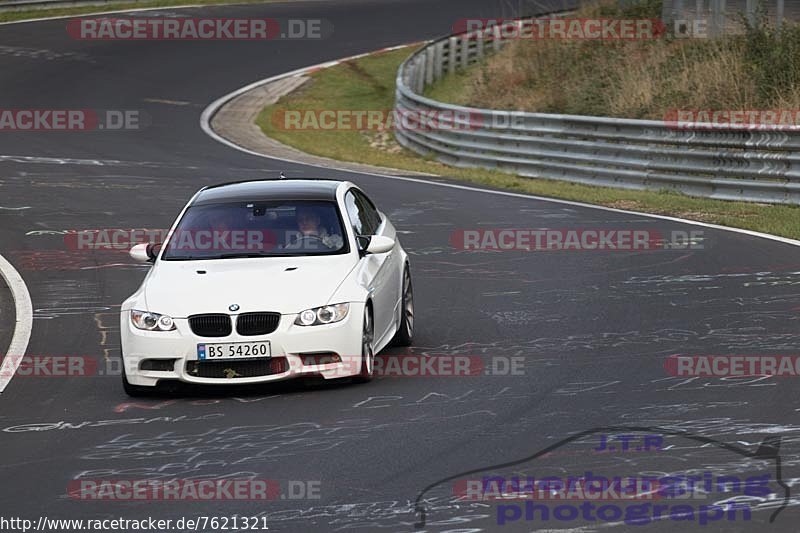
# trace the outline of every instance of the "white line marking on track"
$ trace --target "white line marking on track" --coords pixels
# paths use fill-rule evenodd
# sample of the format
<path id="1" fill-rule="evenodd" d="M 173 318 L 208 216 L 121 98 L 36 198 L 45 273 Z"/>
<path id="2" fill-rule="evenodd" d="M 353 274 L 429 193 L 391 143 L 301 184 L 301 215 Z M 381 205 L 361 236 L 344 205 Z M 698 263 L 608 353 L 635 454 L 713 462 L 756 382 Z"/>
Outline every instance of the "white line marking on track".
<path id="1" fill-rule="evenodd" d="M 180 9 L 200 8 L 230 6 L 238 6 L 267 5 L 275 3 L 285 3 L 279 0 L 259 2 L 244 2 L 238 3 L 234 2 L 230 3 L 193 4 L 177 6 L 167 6 L 140 8 L 135 8 L 97 12 L 85 13 L 38 18 L 18 20 L 14 21 L 0 22 L 0 26 L 27 23 L 86 17 L 102 16 L 103 15 L 153 11 L 162 11 Z M 289 1 L 299 2 L 304 0 L 291 0 Z"/>
<path id="2" fill-rule="evenodd" d="M 41 18 L 25 19 L 14 21 L 0 22 L 0 26 L 27 23 L 47 21 L 66 19 L 98 16 L 112 14 L 121 14 L 133 12 L 141 12 L 158 10 L 173 9 L 206 7 L 210 7 L 218 5 L 238 5 L 236 4 L 210 4 L 204 5 L 198 4 L 196 5 L 175 6 L 167 7 L 161 7 L 139 8 L 98 12 L 47 17 Z"/>
<path id="3" fill-rule="evenodd" d="M 691 220 L 676 217 L 619 209 L 572 201 L 504 191 L 485 189 L 477 187 L 432 181 L 423 179 L 347 169 L 333 166 L 329 167 L 306 162 L 272 156 L 253 151 L 232 142 L 213 131 L 210 124 L 213 117 L 219 109 L 229 101 L 246 92 L 266 84 L 288 77 L 300 75 L 337 65 L 341 63 L 370 55 L 374 53 L 385 52 L 423 43 L 419 42 L 400 45 L 306 67 L 260 80 L 245 86 L 219 98 L 207 106 L 201 114 L 200 125 L 204 132 L 215 140 L 230 147 L 253 156 L 311 167 L 417 183 L 432 186 L 450 188 L 487 194 L 491 194 L 560 204 L 669 221 L 742 234 L 775 241 L 795 246 L 800 246 L 800 241 L 766 233 Z"/>
<path id="4" fill-rule="evenodd" d="M 11 342 L 0 367 L 0 393 L 3 392 L 13 377 L 26 352 L 32 329 L 33 317 L 32 303 L 28 289 L 19 273 L 4 257 L 0 256 L 0 274 L 4 279 L 10 290 L 15 304 L 15 316 L 16 320 L 14 332 Z"/>

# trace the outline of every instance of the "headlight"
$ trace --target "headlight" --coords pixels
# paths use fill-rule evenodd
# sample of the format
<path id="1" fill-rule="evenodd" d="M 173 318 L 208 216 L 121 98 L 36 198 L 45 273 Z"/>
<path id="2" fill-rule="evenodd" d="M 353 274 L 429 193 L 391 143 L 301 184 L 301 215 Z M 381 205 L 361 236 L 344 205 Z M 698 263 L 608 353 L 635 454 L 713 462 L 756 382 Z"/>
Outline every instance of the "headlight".
<path id="1" fill-rule="evenodd" d="M 136 328 L 138 329 L 150 331 L 170 331 L 176 329 L 173 319 L 170 316 L 136 310 L 131 310 L 131 321 Z"/>
<path id="2" fill-rule="evenodd" d="M 302 311 L 297 317 L 295 321 L 295 325 L 306 326 L 328 324 L 337 322 L 342 320 L 346 317 L 349 310 L 349 303 L 340 303 Z"/>

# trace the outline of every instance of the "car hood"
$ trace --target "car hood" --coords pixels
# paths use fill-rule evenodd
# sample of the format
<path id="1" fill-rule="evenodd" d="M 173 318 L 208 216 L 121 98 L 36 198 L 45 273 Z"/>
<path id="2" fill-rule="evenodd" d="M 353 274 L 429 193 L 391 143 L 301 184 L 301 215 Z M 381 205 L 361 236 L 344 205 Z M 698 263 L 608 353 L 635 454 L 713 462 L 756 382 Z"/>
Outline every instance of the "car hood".
<path id="1" fill-rule="evenodd" d="M 229 306 L 238 305 L 237 313 L 264 311 L 289 314 L 335 302 L 328 301 L 336 289 L 357 264 L 351 254 L 330 256 L 273 258 L 251 258 L 196 261 L 159 261 L 146 281 L 144 290 L 146 302 L 149 311 L 181 318 L 196 314 L 211 313 L 230 313 Z"/>

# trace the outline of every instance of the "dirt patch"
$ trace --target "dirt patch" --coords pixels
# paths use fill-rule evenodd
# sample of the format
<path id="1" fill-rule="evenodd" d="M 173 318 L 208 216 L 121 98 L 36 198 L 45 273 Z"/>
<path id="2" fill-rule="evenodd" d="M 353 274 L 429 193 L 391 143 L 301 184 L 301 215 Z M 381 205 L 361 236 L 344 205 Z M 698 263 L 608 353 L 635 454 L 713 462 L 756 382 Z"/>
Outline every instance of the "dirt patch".
<path id="1" fill-rule="evenodd" d="M 389 88 L 383 84 L 371 74 L 365 70 L 355 61 L 347 61 L 342 63 L 345 67 L 359 78 L 363 80 L 367 83 L 374 89 L 379 92 L 385 93 L 389 91 Z"/>
<path id="2" fill-rule="evenodd" d="M 641 203 L 636 201 L 630 200 L 616 200 L 616 201 L 609 203 L 608 206 L 613 208 L 625 210 L 634 210 L 641 209 L 642 205 Z"/>
<path id="3" fill-rule="evenodd" d="M 396 154 L 402 152 L 403 148 L 395 140 L 393 132 L 387 131 L 382 131 L 378 132 L 364 132 L 364 135 L 369 143 L 370 147 L 387 153 Z"/>

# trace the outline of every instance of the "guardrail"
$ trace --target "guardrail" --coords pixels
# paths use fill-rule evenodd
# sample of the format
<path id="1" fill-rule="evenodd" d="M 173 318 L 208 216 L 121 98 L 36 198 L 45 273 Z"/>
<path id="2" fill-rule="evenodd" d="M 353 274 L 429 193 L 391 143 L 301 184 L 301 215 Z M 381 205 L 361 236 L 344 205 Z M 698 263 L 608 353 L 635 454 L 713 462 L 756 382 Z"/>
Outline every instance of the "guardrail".
<path id="1" fill-rule="evenodd" d="M 425 88 L 447 74 L 480 60 L 487 52 L 499 50 L 504 44 L 499 27 L 495 27 L 447 37 L 430 43 L 407 59 L 398 70 L 395 108 L 398 118 L 395 136 L 400 144 L 420 154 L 434 157 L 443 163 L 461 167 L 478 167 L 508 171 L 523 176 L 633 189 L 675 190 L 691 195 L 720 199 L 774 203 L 800 204 L 800 131 L 730 131 L 711 124 L 703 124 L 692 130 L 677 128 L 664 121 L 639 120 L 479 109 L 447 104 L 422 96 Z M 415 117 L 420 123 L 410 124 L 404 117 Z"/>

